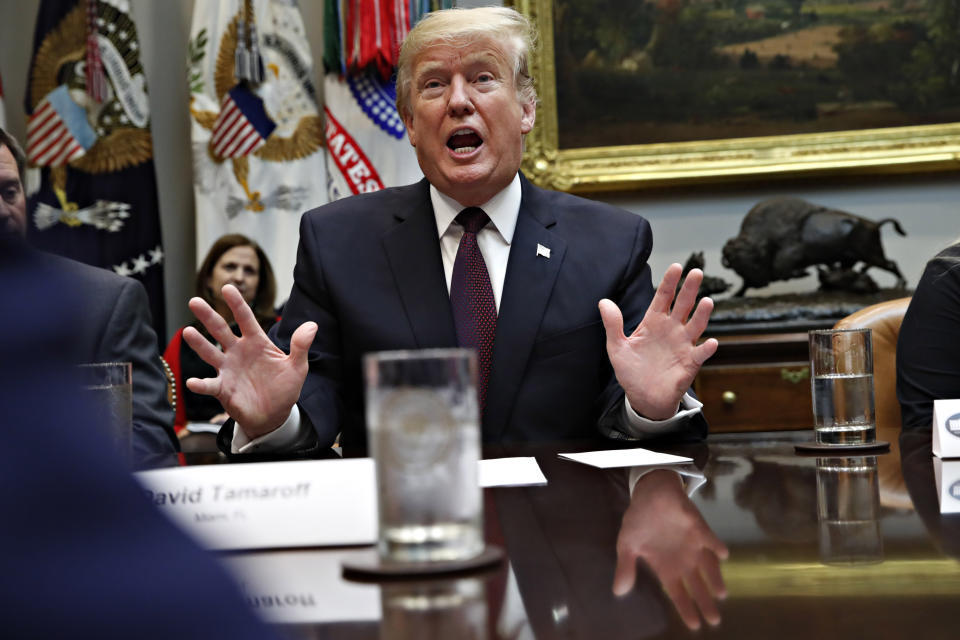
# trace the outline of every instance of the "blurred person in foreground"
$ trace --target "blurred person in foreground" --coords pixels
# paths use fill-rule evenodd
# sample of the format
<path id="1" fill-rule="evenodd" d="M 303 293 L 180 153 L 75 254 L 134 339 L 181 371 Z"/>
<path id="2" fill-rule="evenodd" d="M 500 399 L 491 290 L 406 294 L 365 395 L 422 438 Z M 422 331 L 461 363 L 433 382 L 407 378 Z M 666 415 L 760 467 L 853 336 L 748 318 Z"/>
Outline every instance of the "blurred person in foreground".
<path id="1" fill-rule="evenodd" d="M 45 274 L 59 274 L 57 279 L 72 296 L 75 306 L 64 313 L 59 320 L 68 323 L 76 348 L 71 351 L 75 363 L 128 362 L 132 364 L 133 410 L 133 427 L 132 440 L 135 466 L 146 466 L 180 451 L 173 429 L 173 411 L 167 399 L 167 383 L 160 360 L 156 335 L 153 331 L 146 291 L 137 280 L 58 256 L 29 249 L 24 245 L 27 224 L 26 201 L 22 179 L 26 164 L 24 153 L 14 138 L 0 127 L 0 234 L 9 246 L 22 245 L 19 252 L 33 254 L 29 262 Z M 4 290 L 9 311 L 16 311 L 30 318 L 29 311 L 20 307 L 20 301 Z M 50 295 L 63 295 L 62 291 Z"/>
<path id="2" fill-rule="evenodd" d="M 229 638 L 233 640 L 276 637 L 247 607 L 239 589 L 211 556 L 200 549 L 151 504 L 91 419 L 72 366 L 89 348 L 77 341 L 73 317 L 86 302 L 86 291 L 75 287 L 75 274 L 24 244 L 19 234 L 0 234 L 0 282 L 5 300 L 17 303 L 0 305 L 0 398 L 4 461 L 0 469 L 0 564 L 5 572 L 0 582 L 0 628 L 8 638 L 191 639 Z M 14 188 L 0 150 L 0 175 L 6 199 Z"/>
<path id="3" fill-rule="evenodd" d="M 307 455 L 332 445 L 339 432 L 346 453 L 366 450 L 361 355 L 372 351 L 460 346 L 477 349 L 483 442 L 598 440 L 698 439 L 707 434 L 699 403 L 687 391 L 702 363 L 716 351 L 716 339 L 696 345 L 709 320 L 712 300 L 695 301 L 703 273 L 693 270 L 675 298 L 682 266 L 672 264 L 655 293 L 647 261 L 653 245 L 649 224 L 641 217 L 608 205 L 535 187 L 519 172 L 525 135 L 533 129 L 537 100 L 527 60 L 534 36 L 529 22 L 513 9 L 488 7 L 437 11 L 422 19 L 403 42 L 398 65 L 397 105 L 426 179 L 416 184 L 343 199 L 303 215 L 293 289 L 271 343 L 238 292 L 228 284 L 222 292 L 243 333 L 239 339 L 210 305 L 195 298 L 189 307 L 224 350 L 215 349 L 197 330 L 187 327 L 183 339 L 219 372 L 216 377 L 186 381 L 192 391 L 216 396 L 231 417 L 218 437 L 221 450 L 236 455 L 274 453 Z"/>
<path id="4" fill-rule="evenodd" d="M 898 337 L 896 360 L 897 370 L 897 396 L 900 403 L 903 429 L 931 429 L 933 422 L 933 401 L 937 399 L 960 399 L 960 237 L 928 262 L 911 300 L 903 320 Z"/>
<path id="5" fill-rule="evenodd" d="M 231 284 L 238 290 L 246 304 L 250 307 L 259 326 L 266 332 L 278 320 L 275 311 L 276 285 L 273 269 L 264 251 L 256 242 L 241 234 L 228 234 L 219 238 L 210 248 L 197 272 L 193 295 L 206 301 L 224 320 L 237 337 L 241 334 L 229 306 L 225 302 L 221 291 L 224 285 Z M 184 380 L 193 377 L 202 378 L 216 376 L 216 370 L 197 356 L 195 351 L 187 346 L 182 337 L 185 326 L 175 332 L 166 348 L 164 358 L 170 366 L 176 380 L 178 401 L 176 411 L 175 428 L 180 436 L 188 422 L 222 424 L 228 417 L 220 403 L 212 396 L 194 393 L 184 386 Z M 189 325 L 196 328 L 215 346 L 219 346 L 199 322 Z"/>

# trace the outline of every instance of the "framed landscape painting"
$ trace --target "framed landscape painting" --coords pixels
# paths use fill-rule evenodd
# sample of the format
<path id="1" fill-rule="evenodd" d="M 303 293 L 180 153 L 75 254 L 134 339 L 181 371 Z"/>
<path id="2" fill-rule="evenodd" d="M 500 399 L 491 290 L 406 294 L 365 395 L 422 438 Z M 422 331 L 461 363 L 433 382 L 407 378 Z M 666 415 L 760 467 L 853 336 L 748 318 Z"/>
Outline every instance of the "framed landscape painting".
<path id="1" fill-rule="evenodd" d="M 928 171 L 960 168 L 960 0 L 515 0 L 511 5 L 532 18 L 540 37 L 532 62 L 540 98 L 535 129 L 527 137 L 524 170 L 536 183 L 562 190 L 589 191 L 777 176 Z"/>

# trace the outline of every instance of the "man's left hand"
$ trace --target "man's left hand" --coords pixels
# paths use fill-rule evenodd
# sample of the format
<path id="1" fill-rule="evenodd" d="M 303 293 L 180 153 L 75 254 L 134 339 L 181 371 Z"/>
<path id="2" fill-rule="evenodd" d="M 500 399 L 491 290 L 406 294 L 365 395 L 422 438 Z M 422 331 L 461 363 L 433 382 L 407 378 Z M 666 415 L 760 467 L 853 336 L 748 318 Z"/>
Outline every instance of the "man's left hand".
<path id="1" fill-rule="evenodd" d="M 718 343 L 712 338 L 696 345 L 708 323 L 714 305 L 710 298 L 703 298 L 692 313 L 703 274 L 699 269 L 690 270 L 675 300 L 674 295 L 682 274 L 682 266 L 675 263 L 669 267 L 642 321 L 629 336 L 624 334 L 622 313 L 615 303 L 608 299 L 600 300 L 599 307 L 606 333 L 606 345 L 611 364 L 631 406 L 637 413 L 651 420 L 665 420 L 675 415 L 681 399 L 692 383 L 702 364 L 715 353 Z"/>

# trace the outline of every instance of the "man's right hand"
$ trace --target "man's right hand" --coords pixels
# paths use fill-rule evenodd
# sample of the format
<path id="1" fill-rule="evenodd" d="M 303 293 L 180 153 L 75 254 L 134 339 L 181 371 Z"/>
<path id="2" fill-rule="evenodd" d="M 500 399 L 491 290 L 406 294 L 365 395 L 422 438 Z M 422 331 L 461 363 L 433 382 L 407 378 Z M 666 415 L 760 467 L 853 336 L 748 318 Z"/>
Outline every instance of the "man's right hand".
<path id="1" fill-rule="evenodd" d="M 215 368 L 219 374 L 214 378 L 191 378 L 186 381 L 187 387 L 195 393 L 215 396 L 251 441 L 266 434 L 281 426 L 289 415 L 298 398 L 308 372 L 308 351 L 318 329 L 317 323 L 307 322 L 299 326 L 292 336 L 290 354 L 285 353 L 272 343 L 257 322 L 253 312 L 235 287 L 228 284 L 222 288 L 223 298 L 232 311 L 242 335 L 237 337 L 222 317 L 203 299 L 195 297 L 189 301 L 189 308 L 221 347 L 222 351 L 208 341 L 193 327 L 184 328 L 183 336 L 190 347 L 206 362 Z"/>

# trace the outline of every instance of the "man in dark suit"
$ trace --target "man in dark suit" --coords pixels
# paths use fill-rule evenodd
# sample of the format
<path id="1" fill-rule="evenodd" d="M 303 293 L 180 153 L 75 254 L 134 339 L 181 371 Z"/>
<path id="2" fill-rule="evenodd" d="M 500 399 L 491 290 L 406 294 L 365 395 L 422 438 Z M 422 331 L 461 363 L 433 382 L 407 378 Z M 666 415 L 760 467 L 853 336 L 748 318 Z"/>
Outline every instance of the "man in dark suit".
<path id="1" fill-rule="evenodd" d="M 222 353 L 189 329 L 183 338 L 220 373 L 216 378 L 187 381 L 192 391 L 215 395 L 234 419 L 221 430 L 221 447 L 233 452 L 308 451 L 330 446 L 339 432 L 345 447 L 365 445 L 360 355 L 377 350 L 455 346 L 477 347 L 483 436 L 486 442 L 598 438 L 639 439 L 664 435 L 704 437 L 706 428 L 697 402 L 685 393 L 702 363 L 716 351 L 715 339 L 696 346 L 713 306 L 706 298 L 693 310 L 702 273 L 693 271 L 674 300 L 682 268 L 673 264 L 655 294 L 647 261 L 653 244 L 649 226 L 642 218 L 600 203 L 536 188 L 519 175 L 524 137 L 534 125 L 536 96 L 526 63 L 532 35 L 528 21 L 510 8 L 435 11 L 420 22 L 404 41 L 398 66 L 397 103 L 426 179 L 422 183 L 339 201 L 307 213 L 302 220 L 294 286 L 272 344 L 254 324 L 238 293 L 227 286 L 223 292 L 244 335 L 237 339 L 209 306 L 194 298 L 189 306 L 223 347 Z M 480 263 L 484 281 L 472 280 Z"/>
<path id="2" fill-rule="evenodd" d="M 135 280 L 55 255 L 34 251 L 33 267 L 43 272 L 39 277 L 61 274 L 58 279 L 72 294 L 78 306 L 63 320 L 69 323 L 78 349 L 74 352 L 77 363 L 108 362 L 132 362 L 133 428 L 132 440 L 135 465 L 142 466 L 180 450 L 173 428 L 173 412 L 167 400 L 167 382 L 160 361 L 156 336 L 152 326 L 145 288 Z M 12 137 L 0 128 L 0 234 L 6 235 L 11 242 L 23 242 L 27 224 L 25 196 L 21 177 L 25 168 L 25 155 Z M 18 304 L 11 300 L 11 309 Z"/>

